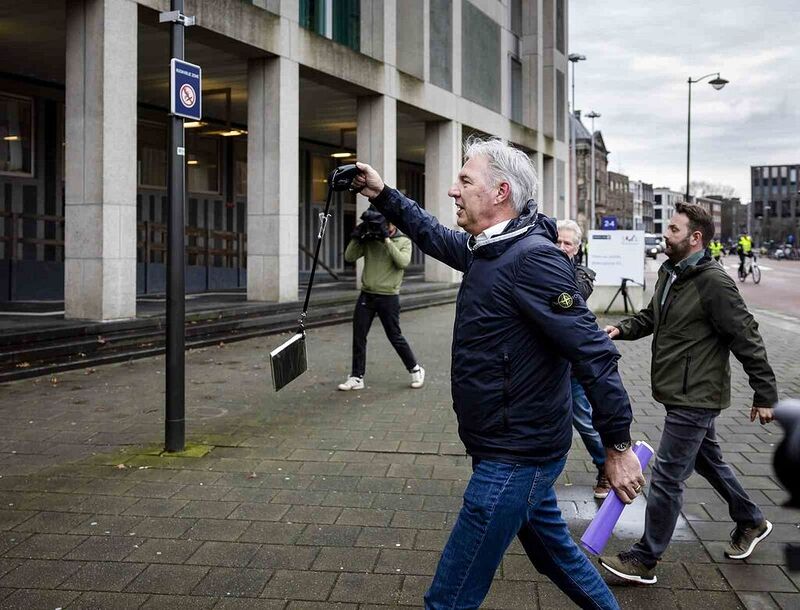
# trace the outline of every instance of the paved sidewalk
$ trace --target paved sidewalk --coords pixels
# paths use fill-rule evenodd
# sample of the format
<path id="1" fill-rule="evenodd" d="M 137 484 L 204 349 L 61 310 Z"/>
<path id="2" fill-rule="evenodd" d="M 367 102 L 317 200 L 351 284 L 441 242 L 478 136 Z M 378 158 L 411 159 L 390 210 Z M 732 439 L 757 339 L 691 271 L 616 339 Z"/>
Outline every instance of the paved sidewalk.
<path id="1" fill-rule="evenodd" d="M 449 352 L 453 306 L 404 313 L 403 329 L 428 373 L 424 389 L 408 389 L 408 376 L 377 326 L 371 335 L 366 390 L 347 394 L 335 390 L 349 370 L 350 327 L 338 326 L 310 331 L 310 372 L 276 396 L 270 386 L 266 351 L 281 341 L 274 337 L 194 351 L 187 355 L 187 418 L 192 457 L 159 457 L 163 433 L 163 358 L 157 358 L 0 386 L 0 608 L 164 608 L 371 609 L 420 605 L 455 516 L 470 468 L 457 435 L 449 394 Z M 723 451 L 776 528 L 748 562 L 725 561 L 721 550 L 731 528 L 722 499 L 699 477 L 689 480 L 682 520 L 659 573 L 659 585 L 649 588 L 614 586 L 623 608 L 800 608 L 800 574 L 789 574 L 782 565 L 782 546 L 787 541 L 800 542 L 800 513 L 780 508 L 785 496 L 771 475 L 771 454 L 781 435 L 777 427 L 749 423 L 745 407 L 751 395 L 738 363 L 733 365 L 735 406 L 718 419 Z M 532 568 L 517 543 L 513 544 L 497 575 L 485 608 L 569 608 L 573 605 Z M 649 342 L 621 343 L 623 376 L 635 407 L 635 437 L 657 442 L 664 414 L 649 393 Z M 800 396 L 800 321 L 763 315 L 761 326 L 784 395 Z M 598 507 L 591 498 L 592 466 L 578 440 L 557 488 L 562 510 L 578 536 Z M 612 549 L 627 547 L 641 532 L 644 502 L 639 500 L 627 510 Z"/>

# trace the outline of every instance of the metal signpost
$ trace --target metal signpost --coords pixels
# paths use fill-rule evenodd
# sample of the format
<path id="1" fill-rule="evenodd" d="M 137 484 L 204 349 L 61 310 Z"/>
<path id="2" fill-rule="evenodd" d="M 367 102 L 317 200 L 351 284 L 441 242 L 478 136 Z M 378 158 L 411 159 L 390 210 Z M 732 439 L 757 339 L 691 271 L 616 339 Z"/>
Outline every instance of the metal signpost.
<path id="1" fill-rule="evenodd" d="M 168 202 L 169 200 L 167 260 L 166 394 L 165 435 L 165 450 L 171 452 L 182 451 L 185 446 L 185 248 L 184 242 L 185 226 L 184 214 L 185 202 L 185 161 L 184 116 L 198 121 L 201 117 L 201 72 L 199 67 L 184 61 L 184 28 L 195 24 L 195 18 L 183 16 L 184 0 L 171 0 L 171 10 L 160 14 L 159 22 L 171 22 L 170 105 L 169 170 Z"/>

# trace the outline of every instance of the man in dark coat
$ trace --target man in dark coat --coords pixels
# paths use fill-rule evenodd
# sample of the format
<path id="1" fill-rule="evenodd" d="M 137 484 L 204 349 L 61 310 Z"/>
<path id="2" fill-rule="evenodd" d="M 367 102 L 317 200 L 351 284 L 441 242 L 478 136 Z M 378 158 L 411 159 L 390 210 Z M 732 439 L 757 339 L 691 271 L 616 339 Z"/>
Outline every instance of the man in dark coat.
<path id="1" fill-rule="evenodd" d="M 574 543 L 557 506 L 554 484 L 563 468 L 572 438 L 570 371 L 574 371 L 596 405 L 593 420 L 606 448 L 606 471 L 612 486 L 623 501 L 632 502 L 644 483 L 639 462 L 630 449 L 631 406 L 617 371 L 618 351 L 600 329 L 577 288 L 572 264 L 556 245 L 556 223 L 538 212 L 534 197 L 538 181 L 530 157 L 499 140 L 470 139 L 465 150 L 466 161 L 448 195 L 455 200 L 457 223 L 465 232 L 446 227 L 398 191 L 386 186 L 374 168 L 359 162 L 360 175 L 353 183 L 364 195 L 427 254 L 464 273 L 456 305 L 452 352 L 451 390 L 461 438 L 473 461 L 473 473 L 465 492 L 462 507 L 425 598 L 426 609 L 479 608 L 507 547 L 517 535 L 536 569 L 547 576 L 581 607 L 611 609 L 619 606 L 594 567 Z"/>

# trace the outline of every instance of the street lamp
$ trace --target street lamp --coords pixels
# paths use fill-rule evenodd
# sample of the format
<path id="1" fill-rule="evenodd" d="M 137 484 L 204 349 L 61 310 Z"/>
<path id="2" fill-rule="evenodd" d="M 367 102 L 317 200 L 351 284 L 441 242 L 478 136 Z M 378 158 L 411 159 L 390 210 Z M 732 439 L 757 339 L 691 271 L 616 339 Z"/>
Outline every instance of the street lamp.
<path id="1" fill-rule="evenodd" d="M 589 225 L 590 230 L 595 229 L 595 216 L 596 194 L 595 158 L 595 133 L 594 122 L 595 118 L 600 118 L 601 114 L 592 110 L 586 116 L 591 119 L 591 145 L 590 149 L 591 161 L 591 213 Z"/>
<path id="2" fill-rule="evenodd" d="M 690 153 L 691 131 L 691 102 L 692 84 L 700 82 L 710 77 L 716 77 L 708 82 L 716 91 L 722 89 L 729 81 L 720 77 L 720 73 L 710 73 L 694 80 L 690 76 L 687 81 L 689 86 L 688 97 L 687 139 L 687 166 L 686 171 L 687 175 L 685 197 L 687 203 L 690 202 Z"/>
<path id="3" fill-rule="evenodd" d="M 568 54 L 568 59 L 572 64 L 572 84 L 571 107 L 570 128 L 570 172 L 571 196 L 570 215 L 577 215 L 577 179 L 576 156 L 576 138 L 575 115 L 576 111 L 575 98 L 575 67 L 578 62 L 586 60 L 586 56 L 575 53 Z"/>

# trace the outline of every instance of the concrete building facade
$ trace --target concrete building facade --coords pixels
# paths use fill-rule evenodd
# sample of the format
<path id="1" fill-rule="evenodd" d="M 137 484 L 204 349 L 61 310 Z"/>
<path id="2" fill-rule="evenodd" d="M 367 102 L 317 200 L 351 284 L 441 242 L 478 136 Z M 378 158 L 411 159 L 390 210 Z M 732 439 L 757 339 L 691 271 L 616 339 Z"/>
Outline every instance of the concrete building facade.
<path id="1" fill-rule="evenodd" d="M 300 278 L 308 269 L 330 169 L 358 158 L 374 165 L 390 183 L 412 196 L 449 226 L 455 226 L 454 206 L 445 194 L 460 166 L 463 139 L 473 133 L 501 136 L 529 153 L 541 179 L 537 198 L 544 213 L 561 217 L 568 215 L 567 0 L 186 0 L 185 14 L 196 16 L 197 25 L 186 30 L 186 59 L 204 68 L 203 120 L 186 124 L 186 225 L 187 291 L 242 289 L 254 301 L 297 300 Z M 105 320 L 134 317 L 137 296 L 164 293 L 165 249 L 169 27 L 158 23 L 158 12 L 170 9 L 167 0 L 31 0 L 23 4 L 0 0 L 0 18 L 6 26 L 0 45 L 4 66 L 0 81 L 0 301 L 63 298 L 66 317 Z M 323 253 L 327 266 L 344 270 L 343 251 L 350 233 L 367 202 L 362 196 L 337 195 Z M 458 281 L 455 272 L 416 253 L 414 261 L 430 281 Z"/>
<path id="2" fill-rule="evenodd" d="M 714 221 L 715 229 L 715 237 L 721 239 L 722 231 L 722 205 L 720 201 L 713 197 L 706 197 L 692 196 L 693 203 L 701 205 L 704 209 L 710 213 Z"/>
<path id="3" fill-rule="evenodd" d="M 709 198 L 719 201 L 721 217 L 721 227 L 719 235 L 720 239 L 725 243 L 729 241 L 735 242 L 740 234 L 748 232 L 748 221 L 747 217 L 749 210 L 749 204 L 743 204 L 739 198 L 731 198 L 715 195 L 709 195 Z"/>
<path id="4" fill-rule="evenodd" d="M 654 229 L 653 206 L 654 208 L 654 194 L 652 185 L 639 180 L 630 180 L 629 186 L 632 197 L 633 207 L 633 229 L 638 230 L 642 230 L 648 233 L 653 233 Z"/>
<path id="5" fill-rule="evenodd" d="M 660 235 L 664 233 L 677 203 L 685 201 L 684 193 L 673 191 L 666 187 L 658 187 L 654 189 L 654 221 L 653 232 Z"/>
<path id="6" fill-rule="evenodd" d="M 628 176 L 617 172 L 608 171 L 608 195 L 605 213 L 608 216 L 616 217 L 617 221 L 617 228 L 625 230 L 632 230 L 634 227 L 634 217 L 633 194 L 630 190 Z"/>
<path id="7" fill-rule="evenodd" d="M 758 243 L 769 240 L 783 242 L 789 235 L 793 235 L 796 243 L 800 237 L 800 184 L 798 180 L 800 164 L 789 164 L 785 165 L 773 165 L 751 166 L 751 189 L 750 226 L 754 238 Z"/>

